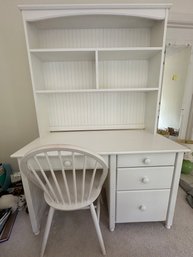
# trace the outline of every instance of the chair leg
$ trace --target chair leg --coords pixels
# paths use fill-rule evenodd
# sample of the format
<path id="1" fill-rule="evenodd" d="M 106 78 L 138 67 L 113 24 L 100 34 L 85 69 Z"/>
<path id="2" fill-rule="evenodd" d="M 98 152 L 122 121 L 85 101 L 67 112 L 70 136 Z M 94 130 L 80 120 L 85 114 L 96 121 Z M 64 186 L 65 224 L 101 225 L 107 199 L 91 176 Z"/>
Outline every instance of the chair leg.
<path id="1" fill-rule="evenodd" d="M 99 242 L 103 255 L 106 255 L 106 252 L 103 239 L 102 236 L 102 234 L 100 228 L 98 219 L 96 213 L 93 203 L 90 205 L 90 209 L 92 217 L 95 227 Z"/>
<path id="2" fill-rule="evenodd" d="M 51 207 L 50 207 L 47 219 L 45 230 L 43 238 L 43 240 L 42 244 L 40 257 L 43 257 L 47 243 L 48 238 L 49 234 L 52 221 L 55 209 Z"/>
<path id="3" fill-rule="evenodd" d="M 100 219 L 100 206 L 101 196 L 99 196 L 97 200 L 97 216 L 99 222 Z"/>

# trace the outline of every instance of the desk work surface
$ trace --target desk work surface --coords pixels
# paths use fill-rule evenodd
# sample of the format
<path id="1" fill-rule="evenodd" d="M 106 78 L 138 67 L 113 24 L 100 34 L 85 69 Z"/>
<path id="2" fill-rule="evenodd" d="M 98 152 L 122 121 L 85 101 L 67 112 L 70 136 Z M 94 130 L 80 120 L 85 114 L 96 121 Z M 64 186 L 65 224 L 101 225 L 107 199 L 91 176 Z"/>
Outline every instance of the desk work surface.
<path id="1" fill-rule="evenodd" d="M 189 149 L 166 138 L 160 135 L 156 134 L 149 133 L 143 130 L 113 130 L 109 131 L 85 131 L 63 132 L 54 132 L 38 138 L 33 141 L 10 156 L 16 158 L 20 158 L 24 156 L 27 152 L 35 148 L 43 145 L 52 144 L 66 144 L 79 146 L 90 150 L 98 153 L 102 155 L 117 154 L 127 154 L 144 153 L 175 152 L 188 152 Z"/>

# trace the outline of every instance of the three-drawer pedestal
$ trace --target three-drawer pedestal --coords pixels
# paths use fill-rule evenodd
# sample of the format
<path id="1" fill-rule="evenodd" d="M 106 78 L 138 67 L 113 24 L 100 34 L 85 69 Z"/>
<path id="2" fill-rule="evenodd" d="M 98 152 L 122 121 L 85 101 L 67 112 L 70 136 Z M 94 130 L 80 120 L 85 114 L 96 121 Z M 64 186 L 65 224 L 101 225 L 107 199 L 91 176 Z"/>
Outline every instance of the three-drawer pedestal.
<path id="1" fill-rule="evenodd" d="M 116 185 L 116 190 L 115 195 L 116 200 L 115 223 L 132 222 L 161 221 L 165 221 L 167 214 L 172 184 L 176 153 L 155 153 L 147 154 L 143 154 L 117 155 Z"/>

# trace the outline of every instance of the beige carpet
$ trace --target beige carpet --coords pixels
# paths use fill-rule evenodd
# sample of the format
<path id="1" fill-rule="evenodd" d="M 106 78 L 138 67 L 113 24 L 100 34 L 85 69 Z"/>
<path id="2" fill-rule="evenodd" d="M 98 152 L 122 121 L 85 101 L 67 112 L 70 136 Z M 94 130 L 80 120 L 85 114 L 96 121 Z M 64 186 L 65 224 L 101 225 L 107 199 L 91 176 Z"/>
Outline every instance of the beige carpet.
<path id="1" fill-rule="evenodd" d="M 193 211 L 185 201 L 185 193 L 180 188 L 178 195 L 177 203 L 173 227 L 169 230 L 165 229 L 162 223 L 147 223 L 125 224 L 117 224 L 114 232 L 108 231 L 108 218 L 106 209 L 104 205 L 101 217 L 101 227 L 105 242 L 107 253 L 107 257 L 187 257 L 193 257 Z M 78 212 L 56 212 L 53 222 L 47 248 L 46 247 L 45 257 L 102 257 L 89 211 L 86 210 Z M 42 233 L 38 236 L 34 236 L 31 230 L 28 214 L 21 210 L 17 218 L 9 241 L 0 244 L 0 257 L 38 257 L 41 245 Z"/>

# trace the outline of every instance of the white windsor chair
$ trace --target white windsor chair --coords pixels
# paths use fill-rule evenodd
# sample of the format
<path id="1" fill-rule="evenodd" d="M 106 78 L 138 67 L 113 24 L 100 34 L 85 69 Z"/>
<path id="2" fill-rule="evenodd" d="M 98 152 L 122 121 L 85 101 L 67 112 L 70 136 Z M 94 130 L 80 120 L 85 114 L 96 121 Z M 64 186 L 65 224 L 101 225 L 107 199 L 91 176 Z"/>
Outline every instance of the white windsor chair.
<path id="1" fill-rule="evenodd" d="M 62 210 L 64 211 L 77 210 L 89 207 L 95 227 L 100 245 L 103 255 L 106 254 L 104 243 L 99 225 L 100 207 L 100 203 L 99 196 L 108 171 L 107 165 L 101 156 L 79 147 L 67 145 L 47 145 L 35 149 L 27 153 L 21 160 L 20 165 L 21 171 L 25 174 L 28 179 L 34 183 L 44 191 L 44 196 L 46 203 L 50 206 L 41 249 L 41 257 L 43 257 L 45 250 L 50 230 L 51 224 L 55 210 Z M 93 202 L 97 199 L 97 214 Z"/>

